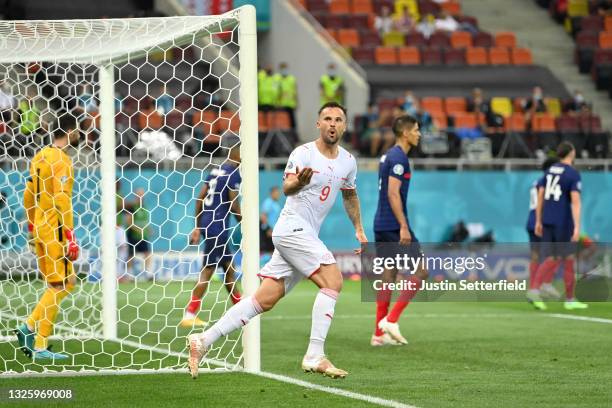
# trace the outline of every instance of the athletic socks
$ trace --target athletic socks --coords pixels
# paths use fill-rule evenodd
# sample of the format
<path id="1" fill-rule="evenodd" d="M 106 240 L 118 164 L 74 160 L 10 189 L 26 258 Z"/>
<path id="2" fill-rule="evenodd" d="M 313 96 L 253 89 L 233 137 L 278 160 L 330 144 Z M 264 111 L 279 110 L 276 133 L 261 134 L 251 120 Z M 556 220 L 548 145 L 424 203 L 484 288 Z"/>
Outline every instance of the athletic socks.
<path id="1" fill-rule="evenodd" d="M 324 356 L 324 345 L 334 314 L 335 305 L 338 297 L 338 292 L 327 288 L 322 288 L 316 296 L 313 306 L 311 332 L 309 345 L 306 354 L 306 358 L 312 359 Z"/>
<path id="2" fill-rule="evenodd" d="M 535 275 L 534 289 L 539 289 L 547 276 L 552 273 L 554 277 L 554 274 L 562 261 L 560 261 L 549 257 L 544 260 L 539 266 Z"/>
<path id="3" fill-rule="evenodd" d="M 529 264 L 529 289 L 536 289 L 535 284 L 535 280 L 536 274 L 538 267 L 539 263 L 531 261 Z"/>
<path id="4" fill-rule="evenodd" d="M 71 286 L 66 286 L 66 288 L 62 288 L 50 287 L 45 291 L 40 300 L 26 321 L 28 328 L 33 331 L 37 328 L 35 339 L 35 349 L 40 350 L 46 349 L 48 345 L 48 337 L 52 334 L 55 321 L 59 310 L 59 306 L 61 302 L 70 292 L 74 288 Z"/>
<path id="5" fill-rule="evenodd" d="M 413 274 L 408 281 L 413 282 L 412 287 L 415 289 L 409 289 L 402 291 L 390 313 L 387 316 L 387 321 L 391 323 L 396 323 L 404 310 L 418 291 L 421 285 L 421 278 Z"/>
<path id="6" fill-rule="evenodd" d="M 576 278 L 575 280 L 574 263 L 574 259 L 564 259 L 564 280 L 566 295 L 566 299 L 570 300 L 574 299 L 574 293 Z"/>
<path id="7" fill-rule="evenodd" d="M 204 343 L 207 348 L 221 337 L 229 334 L 235 330 L 245 325 L 254 317 L 263 312 L 263 310 L 257 301 L 253 296 L 248 296 L 233 306 L 209 329 L 200 335 Z"/>
<path id="8" fill-rule="evenodd" d="M 390 304 L 391 296 L 392 294 L 390 290 L 381 290 L 377 292 L 376 311 L 375 332 L 375 336 L 381 336 L 385 333 L 378 327 L 378 323 L 386 316 L 387 316 Z"/>
<path id="9" fill-rule="evenodd" d="M 195 317 L 195 315 L 199 312 L 201 305 L 201 298 L 197 297 L 192 294 L 191 299 L 187 307 L 186 308 L 186 313 L 185 313 L 187 317 Z"/>

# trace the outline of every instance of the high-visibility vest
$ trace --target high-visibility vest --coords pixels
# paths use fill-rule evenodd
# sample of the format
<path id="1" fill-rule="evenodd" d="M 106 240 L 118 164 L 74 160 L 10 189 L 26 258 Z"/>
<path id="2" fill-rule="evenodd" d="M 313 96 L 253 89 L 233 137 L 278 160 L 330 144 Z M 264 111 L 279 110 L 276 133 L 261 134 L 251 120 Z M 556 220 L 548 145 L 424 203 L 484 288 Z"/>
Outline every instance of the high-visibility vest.
<path id="1" fill-rule="evenodd" d="M 326 74 L 321 77 L 320 83 L 323 89 L 323 94 L 321 97 L 321 105 L 330 102 L 336 102 L 343 105 L 343 95 L 337 95 L 338 91 L 343 84 L 343 79 L 338 76 L 331 77 Z"/>
<path id="2" fill-rule="evenodd" d="M 29 135 L 37 130 L 40 126 L 40 117 L 38 109 L 35 107 L 33 102 L 29 103 L 25 100 L 22 100 L 18 106 L 21 112 L 20 119 L 20 132 L 24 135 Z"/>
<path id="3" fill-rule="evenodd" d="M 273 75 L 269 75 L 264 71 L 260 71 L 258 78 L 258 101 L 260 105 L 275 105 L 278 97 L 278 84 Z"/>
<path id="4" fill-rule="evenodd" d="M 278 106 L 288 108 L 296 108 L 297 104 L 297 93 L 296 78 L 292 75 L 284 76 L 280 74 L 276 74 L 276 80 L 279 87 L 279 91 Z"/>

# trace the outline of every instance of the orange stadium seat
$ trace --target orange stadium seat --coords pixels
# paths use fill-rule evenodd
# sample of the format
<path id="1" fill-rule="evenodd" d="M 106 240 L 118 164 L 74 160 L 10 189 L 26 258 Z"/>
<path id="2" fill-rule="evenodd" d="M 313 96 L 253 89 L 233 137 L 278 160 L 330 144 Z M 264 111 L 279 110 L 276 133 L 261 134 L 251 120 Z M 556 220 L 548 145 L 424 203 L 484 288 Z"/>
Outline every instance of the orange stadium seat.
<path id="1" fill-rule="evenodd" d="M 493 47 L 489 49 L 489 61 L 491 65 L 506 65 L 510 64 L 510 54 L 507 48 L 503 47 Z"/>
<path id="2" fill-rule="evenodd" d="M 612 32 L 610 31 L 603 31 L 599 33 L 599 44 L 600 48 L 607 49 L 612 49 Z"/>
<path id="3" fill-rule="evenodd" d="M 286 131 L 291 130 L 291 122 L 290 117 L 288 112 L 284 111 L 269 111 L 268 123 L 270 128 L 275 130 Z"/>
<path id="4" fill-rule="evenodd" d="M 240 127 L 240 123 L 239 114 L 236 112 L 228 110 L 223 110 L 220 116 L 216 121 L 214 129 L 215 133 L 222 134 L 224 131 L 229 130 L 235 133 L 239 133 Z"/>
<path id="5" fill-rule="evenodd" d="M 450 43 L 453 48 L 468 48 L 472 46 L 472 36 L 469 32 L 463 31 L 456 31 L 451 34 Z"/>
<path id="6" fill-rule="evenodd" d="M 498 47 L 505 47 L 512 48 L 516 47 L 516 37 L 514 33 L 512 32 L 498 32 L 495 36 L 495 46 Z"/>
<path id="7" fill-rule="evenodd" d="M 375 62 L 378 64 L 384 64 L 393 65 L 398 63 L 398 59 L 397 50 L 395 47 L 377 47 L 375 51 Z"/>
<path id="8" fill-rule="evenodd" d="M 447 116 L 442 112 L 433 112 L 435 113 L 430 113 L 432 117 L 432 120 L 435 126 L 439 129 L 446 129 L 448 125 L 448 123 Z"/>
<path id="9" fill-rule="evenodd" d="M 350 13 L 350 11 L 349 0 L 332 0 L 329 4 L 329 12 L 332 14 L 346 14 Z"/>
<path id="10" fill-rule="evenodd" d="M 523 105 L 526 99 L 527 98 L 520 97 L 516 97 L 518 98 L 514 98 L 512 103 L 513 105 L 513 112 L 523 112 Z"/>
<path id="11" fill-rule="evenodd" d="M 410 46 L 411 47 L 398 47 L 398 53 L 399 63 L 403 65 L 413 65 L 421 63 L 420 53 L 418 48 Z"/>
<path id="12" fill-rule="evenodd" d="M 268 121 L 268 117 L 267 113 L 262 111 L 258 111 L 258 131 L 261 133 L 265 133 L 269 131 Z"/>
<path id="13" fill-rule="evenodd" d="M 337 42 L 338 42 L 338 34 L 337 30 L 331 29 L 327 29 L 327 34 L 331 37 Z"/>
<path id="14" fill-rule="evenodd" d="M 538 113 L 533 116 L 532 122 L 532 130 L 537 133 L 552 132 L 556 132 L 555 119 L 551 114 L 547 113 Z"/>
<path id="15" fill-rule="evenodd" d="M 511 56 L 512 64 L 517 65 L 530 65 L 533 63 L 532 59 L 532 55 L 530 50 L 525 48 L 513 48 L 511 51 Z"/>
<path id="16" fill-rule="evenodd" d="M 609 32 L 612 31 L 612 15 L 609 15 L 605 17 L 604 24 L 604 30 Z"/>
<path id="17" fill-rule="evenodd" d="M 466 113 L 459 113 L 454 116 L 455 128 L 476 128 L 478 125 L 478 119 L 476 113 L 470 113 L 464 112 Z"/>
<path id="18" fill-rule="evenodd" d="M 488 60 L 487 56 L 486 49 L 482 47 L 473 47 L 466 50 L 466 61 L 468 65 L 488 65 Z"/>
<path id="19" fill-rule="evenodd" d="M 422 109 L 428 112 L 432 115 L 435 113 L 444 113 L 443 104 L 442 98 L 438 97 L 423 97 L 420 102 Z"/>
<path id="20" fill-rule="evenodd" d="M 453 15 L 460 15 L 461 13 L 461 5 L 460 3 L 455 1 L 450 0 L 440 4 L 442 10 L 446 11 L 448 14 Z"/>
<path id="21" fill-rule="evenodd" d="M 140 129 L 158 130 L 162 128 L 164 121 L 163 117 L 158 111 L 151 107 L 151 108 L 143 110 L 139 113 L 138 122 Z"/>
<path id="22" fill-rule="evenodd" d="M 357 30 L 353 29 L 338 29 L 337 39 L 339 43 L 343 46 L 348 47 L 358 47 L 360 44 L 359 34 Z"/>
<path id="23" fill-rule="evenodd" d="M 351 8 L 351 12 L 357 14 L 368 14 L 373 13 L 373 9 L 372 2 L 371 0 L 352 0 Z"/>
<path id="24" fill-rule="evenodd" d="M 464 97 L 447 97 L 444 102 L 445 111 L 447 115 L 454 115 L 458 113 L 463 113 L 467 111 L 467 105 L 466 101 Z"/>
<path id="25" fill-rule="evenodd" d="M 527 126 L 524 114 L 519 112 L 514 112 L 510 117 L 505 120 L 505 127 L 507 131 L 520 132 L 526 132 Z"/>

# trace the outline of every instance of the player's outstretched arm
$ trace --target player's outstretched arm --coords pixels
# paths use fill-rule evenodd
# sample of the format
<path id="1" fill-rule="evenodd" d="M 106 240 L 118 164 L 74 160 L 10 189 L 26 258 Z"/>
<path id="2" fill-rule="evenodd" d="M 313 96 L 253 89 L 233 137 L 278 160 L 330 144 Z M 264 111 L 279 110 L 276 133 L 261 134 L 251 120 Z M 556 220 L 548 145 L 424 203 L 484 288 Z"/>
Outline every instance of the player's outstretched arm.
<path id="1" fill-rule="evenodd" d="M 577 242 L 580 234 L 581 202 L 580 192 L 576 191 L 572 191 L 570 194 L 571 200 L 571 204 L 572 214 L 574 222 L 574 230 L 572 236 L 572 242 Z"/>
<path id="2" fill-rule="evenodd" d="M 536 219 L 534 232 L 536 236 L 541 237 L 543 233 L 542 222 L 542 213 L 544 197 L 544 190 L 543 186 L 538 188 L 538 193 L 536 209 L 535 216 L 536 214 Z"/>
<path id="3" fill-rule="evenodd" d="M 344 207 L 355 229 L 356 233 L 356 238 L 362 245 L 368 242 L 363 228 L 360 211 L 360 202 L 357 193 L 356 189 L 343 189 L 342 194 Z"/>
<path id="4" fill-rule="evenodd" d="M 300 170 L 296 167 L 296 174 L 287 174 L 287 175 L 283 182 L 283 191 L 286 196 L 289 196 L 297 193 L 304 187 L 309 184 L 313 174 L 313 169 L 306 167 Z"/>

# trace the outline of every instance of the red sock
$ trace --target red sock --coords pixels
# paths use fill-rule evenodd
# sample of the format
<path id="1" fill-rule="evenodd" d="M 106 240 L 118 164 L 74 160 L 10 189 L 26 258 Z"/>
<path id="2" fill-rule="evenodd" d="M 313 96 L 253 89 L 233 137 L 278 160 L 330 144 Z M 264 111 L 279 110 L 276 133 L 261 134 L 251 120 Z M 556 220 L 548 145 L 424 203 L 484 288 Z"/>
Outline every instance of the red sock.
<path id="1" fill-rule="evenodd" d="M 574 259 L 564 259 L 564 280 L 566 293 L 566 297 L 568 300 L 574 298 L 574 293 L 576 278 L 575 280 L 574 265 Z"/>
<path id="2" fill-rule="evenodd" d="M 539 289 L 544 281 L 544 277 L 548 274 L 556 272 L 557 269 L 560 264 L 560 261 L 549 257 L 544 260 L 539 266 L 535 275 L 534 284 L 534 289 Z"/>
<path id="3" fill-rule="evenodd" d="M 186 308 L 187 312 L 194 314 L 196 314 L 199 312 L 201 304 L 201 299 L 196 296 L 192 295 L 189 303 L 187 307 Z"/>
<path id="4" fill-rule="evenodd" d="M 531 261 L 529 264 L 529 289 L 535 289 L 535 278 L 539 263 Z"/>
<path id="5" fill-rule="evenodd" d="M 378 327 L 378 323 L 387 315 L 390 303 L 391 295 L 391 291 L 387 290 L 381 290 L 377 292 L 376 310 L 375 333 L 376 336 L 382 336 L 383 332 Z"/>
<path id="6" fill-rule="evenodd" d="M 559 261 L 557 261 L 557 266 L 548 270 L 543 277 L 543 283 L 551 284 L 553 281 L 558 269 L 559 263 Z"/>
<path id="7" fill-rule="evenodd" d="M 241 294 L 237 288 L 235 286 L 234 288 L 230 294 L 230 299 L 234 305 L 241 301 Z"/>
<path id="8" fill-rule="evenodd" d="M 416 289 L 402 291 L 399 297 L 391 311 L 387 317 L 387 321 L 394 323 L 398 321 L 400 316 L 403 311 L 407 306 L 418 291 L 421 284 L 421 280 L 418 276 L 414 275 L 407 281 L 414 282 L 412 286 Z"/>

